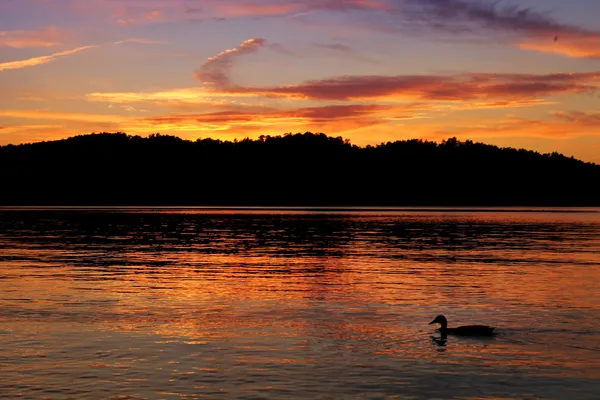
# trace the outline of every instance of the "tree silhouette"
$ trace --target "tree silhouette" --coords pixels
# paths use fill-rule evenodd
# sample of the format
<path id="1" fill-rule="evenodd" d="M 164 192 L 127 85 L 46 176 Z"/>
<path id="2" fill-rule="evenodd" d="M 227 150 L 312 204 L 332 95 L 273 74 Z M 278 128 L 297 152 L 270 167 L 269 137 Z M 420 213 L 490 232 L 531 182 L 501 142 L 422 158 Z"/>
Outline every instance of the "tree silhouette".
<path id="1" fill-rule="evenodd" d="M 207 138 L 190 141 L 167 135 L 153 134 L 146 138 L 118 133 L 102 133 L 78 136 L 63 140 L 0 147 L 1 204 L 8 205 L 261 205 L 342 206 L 443 205 L 497 205 L 600 206 L 600 166 L 555 153 L 545 155 L 521 149 L 504 148 L 450 138 L 440 143 L 416 139 L 384 143 L 374 146 L 359 147 L 340 137 L 330 137 L 322 133 L 286 134 L 282 136 L 261 135 L 257 140 L 245 139 L 233 142 Z"/>

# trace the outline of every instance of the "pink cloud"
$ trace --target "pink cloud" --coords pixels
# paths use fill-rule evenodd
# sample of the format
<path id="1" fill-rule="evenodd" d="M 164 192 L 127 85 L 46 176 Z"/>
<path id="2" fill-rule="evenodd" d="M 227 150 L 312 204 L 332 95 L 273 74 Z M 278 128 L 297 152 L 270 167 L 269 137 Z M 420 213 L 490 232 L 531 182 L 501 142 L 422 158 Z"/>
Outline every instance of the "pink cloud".
<path id="1" fill-rule="evenodd" d="M 61 42 L 67 34 L 64 30 L 54 27 L 50 27 L 40 30 L 8 30 L 0 31 L 0 46 L 4 46 L 16 48 L 38 48 L 55 46 Z"/>
<path id="2" fill-rule="evenodd" d="M 260 38 L 248 40 L 239 45 L 239 47 L 227 50 L 209 59 L 201 65 L 200 69 L 196 71 L 195 76 L 206 85 L 213 85 L 217 87 L 226 87 L 230 85 L 230 81 L 228 74 L 232 67 L 235 60 L 244 55 L 255 53 L 265 46 L 267 40 Z"/>

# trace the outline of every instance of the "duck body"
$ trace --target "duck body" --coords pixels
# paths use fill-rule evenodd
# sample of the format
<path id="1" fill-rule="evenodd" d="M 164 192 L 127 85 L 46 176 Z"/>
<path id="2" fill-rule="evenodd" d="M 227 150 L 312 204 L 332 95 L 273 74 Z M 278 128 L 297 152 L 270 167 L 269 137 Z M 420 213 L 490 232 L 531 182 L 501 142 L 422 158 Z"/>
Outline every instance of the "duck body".
<path id="1" fill-rule="evenodd" d="M 490 336 L 494 335 L 494 327 L 487 326 L 483 325 L 473 325 L 461 326 L 453 328 L 448 328 L 447 324 L 447 319 L 442 315 L 438 315 L 430 324 L 439 323 L 441 326 L 439 330 L 442 335 L 446 335 L 451 334 L 451 335 L 468 336 Z"/>
<path id="2" fill-rule="evenodd" d="M 493 335 L 494 327 L 491 327 L 483 325 L 468 325 L 466 326 L 461 326 L 454 328 L 445 328 L 447 329 L 440 328 L 440 332 L 443 334 L 450 334 L 464 336 L 489 336 Z"/>

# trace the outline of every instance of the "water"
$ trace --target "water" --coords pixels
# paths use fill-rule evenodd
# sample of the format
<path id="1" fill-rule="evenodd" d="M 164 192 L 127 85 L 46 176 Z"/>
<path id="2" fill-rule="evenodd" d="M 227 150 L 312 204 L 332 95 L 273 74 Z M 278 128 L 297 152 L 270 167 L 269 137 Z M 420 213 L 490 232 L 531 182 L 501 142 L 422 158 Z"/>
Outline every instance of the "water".
<path id="1" fill-rule="evenodd" d="M 19 211 L 0 209 L 0 397 L 42 399 L 86 398 L 329 399 L 599 399 L 600 380 L 600 209 L 539 212 L 528 210 L 438 210 L 304 211 L 298 210 L 124 209 Z M 427 323 L 442 312 L 450 319 L 450 325 L 481 323 L 497 326 L 498 336 L 491 338 L 450 338 L 445 342 L 433 340 L 439 336 Z"/>

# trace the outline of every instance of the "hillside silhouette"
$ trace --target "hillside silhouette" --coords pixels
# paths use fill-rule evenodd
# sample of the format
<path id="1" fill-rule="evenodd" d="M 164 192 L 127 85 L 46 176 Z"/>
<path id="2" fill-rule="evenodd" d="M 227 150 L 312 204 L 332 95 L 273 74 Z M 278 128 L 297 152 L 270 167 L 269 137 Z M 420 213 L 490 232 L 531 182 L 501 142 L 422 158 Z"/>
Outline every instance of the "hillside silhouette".
<path id="1" fill-rule="evenodd" d="M 389 142 L 375 146 L 359 147 L 342 138 L 310 133 L 248 139 L 233 142 L 210 139 L 188 141 L 172 136 L 156 134 L 146 138 L 118 133 L 103 133 L 78 136 L 62 140 L 0 147 L 1 205 L 192 205 L 347 206 L 599 206 L 600 202 L 600 166 L 584 162 L 555 153 L 543 155 L 532 151 L 503 148 L 470 141 L 462 142 L 452 138 L 439 143 L 421 140 Z"/>

